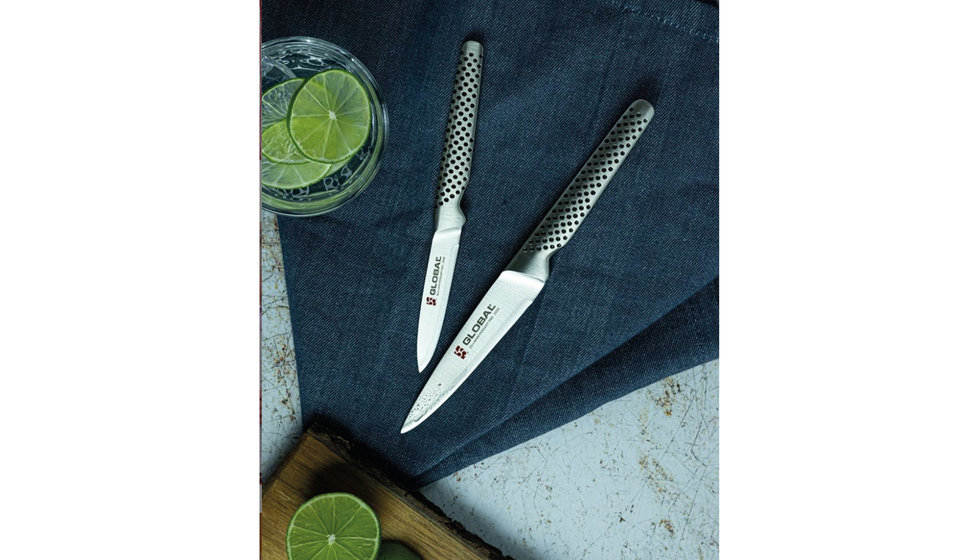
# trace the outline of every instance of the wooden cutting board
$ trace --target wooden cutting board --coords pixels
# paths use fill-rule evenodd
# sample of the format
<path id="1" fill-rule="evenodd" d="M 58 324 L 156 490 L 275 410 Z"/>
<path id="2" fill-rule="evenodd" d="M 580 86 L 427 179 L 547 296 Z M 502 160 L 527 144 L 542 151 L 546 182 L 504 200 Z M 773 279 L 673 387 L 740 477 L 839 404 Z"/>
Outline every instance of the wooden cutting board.
<path id="1" fill-rule="evenodd" d="M 401 541 L 419 554 L 423 560 L 471 560 L 508 559 L 497 549 L 485 543 L 458 523 L 449 519 L 434 505 L 417 492 L 409 492 L 399 487 L 381 472 L 360 463 L 344 440 L 332 436 L 320 427 L 314 426 L 305 433 L 296 447 L 285 459 L 263 488 L 260 522 L 260 555 L 263 560 L 286 560 L 285 535 L 289 521 L 300 504 L 317 495 L 329 492 L 348 492 L 359 497 L 371 506 L 379 517 L 382 539 Z"/>

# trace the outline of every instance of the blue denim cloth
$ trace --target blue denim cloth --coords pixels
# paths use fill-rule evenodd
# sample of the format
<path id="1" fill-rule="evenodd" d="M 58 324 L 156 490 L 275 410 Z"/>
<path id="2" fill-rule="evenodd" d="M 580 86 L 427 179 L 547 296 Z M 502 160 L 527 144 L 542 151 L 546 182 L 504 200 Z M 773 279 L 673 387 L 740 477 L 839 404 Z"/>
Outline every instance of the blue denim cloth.
<path id="1" fill-rule="evenodd" d="M 366 192 L 340 210 L 321 217 L 279 220 L 305 423 L 318 418 L 374 454 L 393 474 L 414 485 L 423 484 L 578 417 L 620 395 L 717 356 L 718 197 L 718 8 L 692 0 L 523 2 L 480 1 L 380 3 L 376 1 L 350 0 L 342 3 L 270 1 L 263 3 L 263 40 L 299 34 L 320 37 L 349 49 L 371 70 L 389 107 L 390 137 L 381 170 Z M 575 237 L 553 259 L 552 275 L 536 301 L 457 393 L 421 426 L 403 436 L 398 431 L 418 392 L 478 301 L 628 104 L 640 96 L 654 103 L 657 115 Z M 419 374 L 414 358 L 419 303 L 433 223 L 432 214 L 445 124 L 459 44 L 469 38 L 484 44 L 485 61 L 472 176 L 462 204 L 467 217 L 440 344 L 430 366 Z"/>
<path id="2" fill-rule="evenodd" d="M 612 400 L 680 371 L 718 356 L 718 283 L 717 279 L 626 343 L 559 386 L 540 399 L 475 440 L 454 451 L 442 461 L 415 479 L 414 483 L 420 486 L 449 475 L 464 465 L 468 465 L 555 428 Z"/>

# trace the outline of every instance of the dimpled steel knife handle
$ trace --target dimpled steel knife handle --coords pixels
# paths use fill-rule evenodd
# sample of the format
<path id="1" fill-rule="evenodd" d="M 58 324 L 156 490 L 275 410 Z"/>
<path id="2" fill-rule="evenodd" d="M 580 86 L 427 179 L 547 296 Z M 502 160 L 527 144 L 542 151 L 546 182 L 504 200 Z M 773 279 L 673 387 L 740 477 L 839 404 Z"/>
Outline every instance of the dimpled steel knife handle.
<path id="1" fill-rule="evenodd" d="M 483 53 L 483 46 L 475 41 L 466 41 L 461 46 L 457 70 L 455 78 L 450 113 L 446 129 L 439 188 L 436 200 L 436 230 L 454 227 L 461 227 L 465 221 L 460 205 L 461 198 L 469 181 L 476 130 L 476 123 L 482 71 Z"/>
<path id="2" fill-rule="evenodd" d="M 640 99 L 633 102 L 605 137 L 511 262 L 508 269 L 525 273 L 544 280 L 548 278 L 550 256 L 566 244 L 584 220 L 652 119 L 655 110 L 648 101 Z"/>

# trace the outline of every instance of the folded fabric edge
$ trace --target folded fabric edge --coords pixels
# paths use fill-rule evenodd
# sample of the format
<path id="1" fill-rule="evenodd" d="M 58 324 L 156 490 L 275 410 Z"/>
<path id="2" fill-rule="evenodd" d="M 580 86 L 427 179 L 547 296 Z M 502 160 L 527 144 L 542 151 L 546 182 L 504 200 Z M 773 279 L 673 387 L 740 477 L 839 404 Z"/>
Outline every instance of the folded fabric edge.
<path id="1" fill-rule="evenodd" d="M 608 402 L 680 372 L 718 358 L 718 294 L 719 282 L 717 278 L 686 301 L 619 347 L 527 407 L 486 432 L 478 438 L 453 451 L 428 470 L 411 480 L 409 484 L 412 488 L 426 485 L 474 463 L 582 417 Z M 624 367 L 642 360 L 653 362 L 647 371 L 653 371 L 653 375 L 638 377 L 630 383 L 620 384 Z M 560 414 L 542 415 L 541 410 L 568 411 Z M 678 339 L 687 340 L 688 344 L 676 345 Z M 578 406 L 587 406 L 587 410 L 579 410 Z"/>
<path id="2" fill-rule="evenodd" d="M 609 349 L 598 355 L 593 362 L 578 372 L 570 376 L 564 381 L 557 383 L 549 388 L 545 388 L 545 392 L 534 401 L 521 409 L 516 410 L 511 414 L 501 418 L 495 423 L 484 430 L 477 436 L 469 441 L 475 441 L 502 425 L 522 411 L 534 406 L 539 403 L 550 394 L 584 372 L 630 344 L 641 337 L 655 326 L 659 324 L 663 325 L 668 323 L 660 323 L 670 317 L 669 322 L 678 324 L 668 328 L 663 328 L 658 331 L 657 337 L 653 339 L 652 344 L 663 344 L 664 339 L 672 337 L 676 340 L 676 336 L 688 323 L 681 317 L 687 317 L 691 308 L 688 304 L 692 302 L 699 294 L 707 289 L 713 284 L 717 284 L 717 277 L 699 290 L 694 292 L 686 299 L 681 301 L 669 311 L 657 318 L 651 323 L 616 346 Z M 446 452 L 432 463 L 433 466 L 439 464 L 469 444 L 465 443 Z M 687 368 L 679 368 L 662 375 L 657 379 L 638 385 L 640 387 Z M 563 398 L 565 403 L 583 394 L 573 391 L 571 395 Z M 591 386 L 582 387 L 586 394 L 593 394 L 594 390 Z M 617 398 L 629 390 L 613 397 L 607 398 L 603 403 L 612 398 Z M 529 439 L 544 432 L 539 431 L 533 435 L 524 439 Z M 717 309 L 717 295 L 714 296 L 714 304 Z M 628 362 L 619 363 L 616 367 L 622 368 L 623 364 Z M 717 342 L 713 352 L 717 353 Z M 570 420 L 579 417 L 581 413 Z M 708 358 L 699 363 L 712 359 Z M 566 423 L 562 422 L 553 427 Z M 687 367 L 693 367 L 696 363 Z"/>

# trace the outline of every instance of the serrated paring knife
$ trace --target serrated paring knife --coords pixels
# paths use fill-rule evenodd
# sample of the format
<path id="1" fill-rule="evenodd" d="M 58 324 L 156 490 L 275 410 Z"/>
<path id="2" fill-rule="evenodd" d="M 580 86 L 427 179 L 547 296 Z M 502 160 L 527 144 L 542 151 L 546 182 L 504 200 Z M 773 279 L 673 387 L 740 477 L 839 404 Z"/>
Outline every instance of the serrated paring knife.
<path id="1" fill-rule="evenodd" d="M 522 247 L 491 287 L 459 333 L 427 382 L 410 411 L 401 430 L 403 434 L 421 424 L 455 392 L 517 321 L 542 289 L 550 274 L 550 257 L 568 242 L 590 211 L 652 119 L 654 110 L 650 103 L 642 99 L 634 101 L 609 132 Z"/>
<path id="2" fill-rule="evenodd" d="M 464 218 L 460 203 L 469 179 L 476 129 L 476 122 L 482 71 L 483 51 L 482 45 L 475 41 L 466 41 L 461 47 L 453 91 L 451 108 L 446 130 L 440 178 L 435 207 L 435 228 L 427 264 L 425 283 L 421 298 L 417 337 L 417 364 L 420 372 L 426 367 L 435 351 L 445 316 Z"/>

